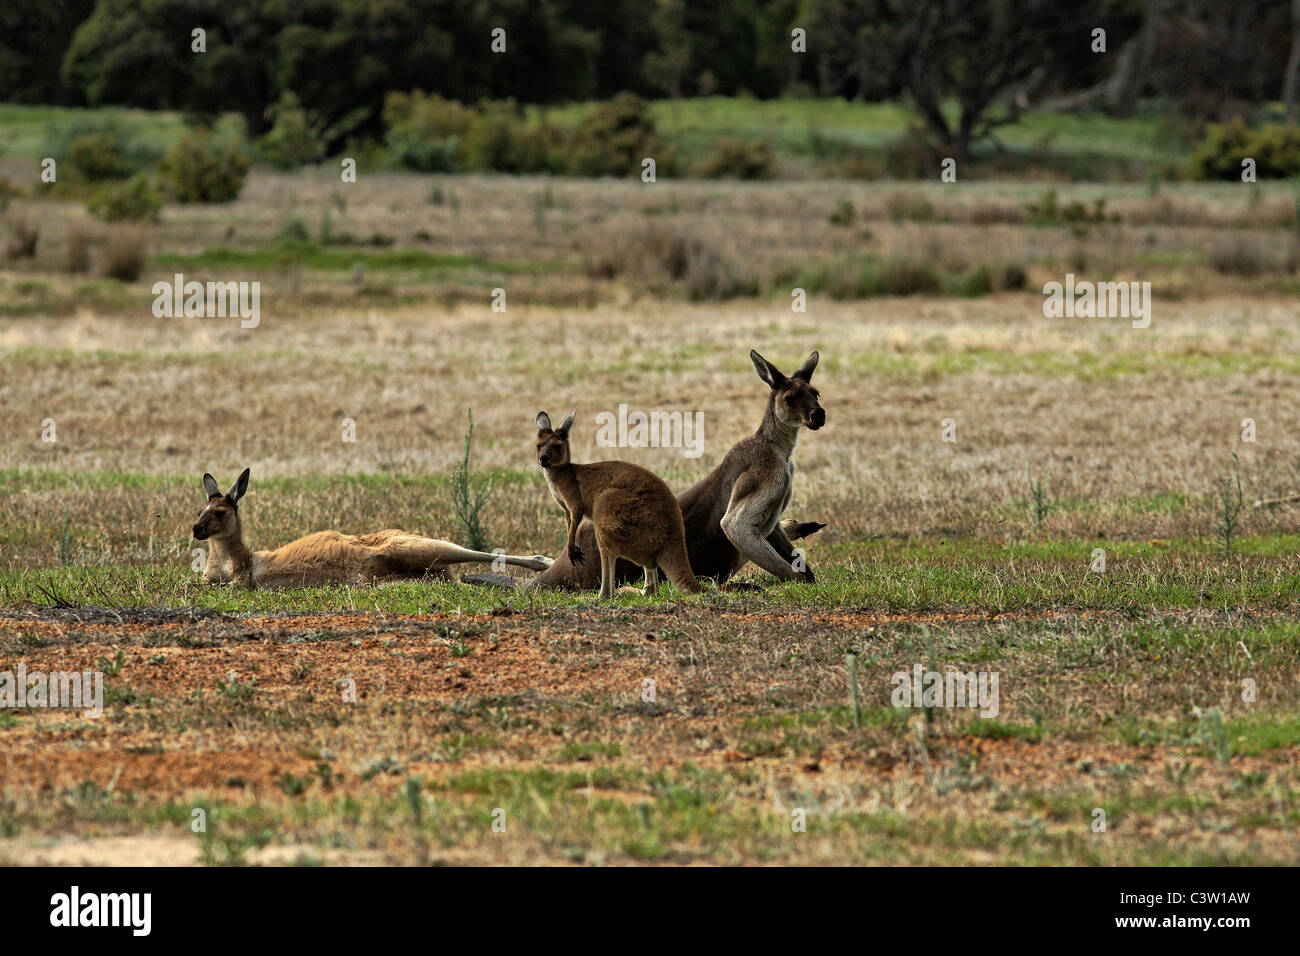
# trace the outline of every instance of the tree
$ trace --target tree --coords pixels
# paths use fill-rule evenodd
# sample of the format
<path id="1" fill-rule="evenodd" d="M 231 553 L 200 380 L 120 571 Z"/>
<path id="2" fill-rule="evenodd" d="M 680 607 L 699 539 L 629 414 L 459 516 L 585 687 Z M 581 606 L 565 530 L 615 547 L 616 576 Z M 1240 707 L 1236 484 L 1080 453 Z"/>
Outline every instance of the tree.
<path id="1" fill-rule="evenodd" d="M 960 163 L 969 158 L 972 144 L 991 135 L 997 127 L 1017 120 L 1022 89 L 1042 82 L 1066 43 L 1087 43 L 1089 11 L 1054 0 L 867 0 L 861 3 L 821 0 L 812 4 L 818 42 L 827 48 L 820 61 L 824 81 L 842 95 L 886 95 L 901 89 L 914 105 L 928 130 Z M 956 101 L 955 117 L 944 107 L 949 99 Z"/>

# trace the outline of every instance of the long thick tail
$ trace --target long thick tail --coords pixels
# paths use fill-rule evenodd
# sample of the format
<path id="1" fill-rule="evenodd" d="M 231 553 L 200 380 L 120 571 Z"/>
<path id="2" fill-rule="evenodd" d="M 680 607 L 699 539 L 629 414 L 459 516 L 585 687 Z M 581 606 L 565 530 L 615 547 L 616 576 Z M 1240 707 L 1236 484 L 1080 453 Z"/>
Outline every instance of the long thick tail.
<path id="1" fill-rule="evenodd" d="M 687 555 L 683 536 L 681 540 L 663 549 L 656 558 L 656 563 L 664 572 L 667 577 L 677 589 L 685 593 L 697 593 L 705 590 L 692 571 Z"/>

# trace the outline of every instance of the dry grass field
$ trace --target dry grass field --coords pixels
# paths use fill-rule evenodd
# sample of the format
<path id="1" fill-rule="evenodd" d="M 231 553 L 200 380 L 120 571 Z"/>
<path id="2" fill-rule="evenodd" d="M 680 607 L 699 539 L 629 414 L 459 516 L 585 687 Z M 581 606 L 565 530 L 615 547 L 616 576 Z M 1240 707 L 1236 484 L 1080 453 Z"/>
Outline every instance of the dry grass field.
<path id="1" fill-rule="evenodd" d="M 103 670 L 108 703 L 101 719 L 40 709 L 0 711 L 0 860 L 9 862 L 394 863 L 1286 863 L 1300 862 L 1300 530 L 1294 505 L 1251 508 L 1253 500 L 1300 491 L 1300 356 L 1293 198 L 1287 190 L 1222 187 L 1058 187 L 1060 202 L 1106 200 L 1106 222 L 1028 222 L 1043 185 L 905 186 L 883 183 L 630 183 L 380 174 L 343 187 L 328 172 L 256 173 L 232 206 L 171 208 L 141 237 L 150 255 L 137 282 L 97 280 L 60 268 L 75 230 L 91 230 L 96 261 L 114 238 L 73 203 L 15 201 L 9 212 L 41 223 L 37 256 L 0 269 L 0 670 Z M 765 393 L 747 358 L 754 347 L 788 372 L 816 347 L 827 428 L 800 438 L 791 516 L 828 523 L 806 546 L 817 584 L 775 584 L 751 567 L 743 577 L 763 592 L 716 590 L 691 598 L 510 593 L 446 581 L 250 593 L 203 587 L 190 565 L 203 471 L 227 485 L 245 465 L 254 473 L 242 513 L 250 545 L 265 548 L 327 526 L 352 533 L 393 526 L 459 540 L 450 481 L 473 410 L 472 470 L 498 482 L 484 516 L 491 547 L 557 554 L 565 528 L 532 456 L 535 412 L 577 409 L 576 458 L 627 457 L 685 488 L 759 424 Z M 1041 286 L 1066 274 L 1153 282 L 1151 327 L 1121 319 L 1044 318 Z M 261 324 L 248 330 L 231 318 L 153 318 L 151 284 L 179 272 L 190 278 L 262 282 Z M 1000 713 L 891 706 L 892 675 L 914 667 L 1000 674 Z M 596 447 L 595 415 L 619 407 L 701 413 L 703 451 Z M 1024 274 L 987 290 L 905 285 L 920 262 L 947 281 L 981 266 Z M 1226 554 L 1218 526 L 1236 454 L 1245 503 Z M 913 294 L 856 296 L 864 256 Z M 806 312 L 790 309 L 793 287 L 809 290 Z M 506 290 L 506 312 L 491 311 L 492 289 Z"/>

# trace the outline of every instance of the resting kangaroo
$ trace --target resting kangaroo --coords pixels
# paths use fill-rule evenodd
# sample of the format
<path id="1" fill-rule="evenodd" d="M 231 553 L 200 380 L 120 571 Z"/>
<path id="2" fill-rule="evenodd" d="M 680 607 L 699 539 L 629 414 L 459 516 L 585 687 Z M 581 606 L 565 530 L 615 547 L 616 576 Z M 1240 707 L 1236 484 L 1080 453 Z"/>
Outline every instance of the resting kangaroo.
<path id="1" fill-rule="evenodd" d="M 569 432 L 576 413 L 572 413 L 554 430 L 546 411 L 537 415 L 537 455 L 552 494 L 565 512 L 569 523 L 566 555 L 572 563 L 583 564 L 585 555 L 575 539 L 584 517 L 590 517 L 601 567 L 600 598 L 609 600 L 614 595 L 616 562 L 621 556 L 643 567 L 646 593 L 654 593 L 658 586 L 658 568 L 662 568 L 670 581 L 684 593 L 704 590 L 691 570 L 687 555 L 681 510 L 666 483 L 648 470 L 627 462 L 611 461 L 575 465 L 570 458 Z"/>
<path id="2" fill-rule="evenodd" d="M 825 413 L 819 403 L 819 393 L 809 383 L 820 356 L 815 350 L 797 372 L 787 378 L 753 350 L 749 355 L 760 378 L 770 387 L 766 411 L 757 432 L 737 443 L 710 474 L 676 496 L 683 514 L 688 556 L 693 573 L 699 578 L 712 578 L 722 585 L 749 560 L 784 579 L 815 580 L 811 570 L 796 571 L 794 541 L 820 531 L 825 524 L 787 519 L 776 523 L 790 498 L 793 473 L 792 455 L 800 426 L 816 430 L 825 425 Z M 561 551 L 550 568 L 521 587 L 579 590 L 597 587 L 595 563 L 575 564 Z M 582 522 L 576 542 L 585 553 L 598 546 L 590 521 Z M 504 575 L 466 575 L 466 582 L 513 587 L 513 582 Z M 637 573 L 635 566 L 622 560 L 616 568 L 617 581 L 631 581 Z"/>
<path id="3" fill-rule="evenodd" d="M 320 531 L 271 551 L 251 551 L 243 542 L 238 503 L 246 492 L 251 470 L 245 469 L 224 496 L 212 475 L 204 473 L 202 483 L 209 500 L 193 526 L 193 538 L 212 542 L 204 573 L 205 583 L 216 584 L 235 582 L 251 587 L 269 588 L 337 583 L 352 584 L 444 574 L 449 566 L 460 563 L 501 560 L 506 564 L 544 571 L 552 561 L 543 555 L 527 556 L 500 555 L 464 549 L 452 543 L 391 529 L 364 535 L 348 535 L 333 531 Z"/>

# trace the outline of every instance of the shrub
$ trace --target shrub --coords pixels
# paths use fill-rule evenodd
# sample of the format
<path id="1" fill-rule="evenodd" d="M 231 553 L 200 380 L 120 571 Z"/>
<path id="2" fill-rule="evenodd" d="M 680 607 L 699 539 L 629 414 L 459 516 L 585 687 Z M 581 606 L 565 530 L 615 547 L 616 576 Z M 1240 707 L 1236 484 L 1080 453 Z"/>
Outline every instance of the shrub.
<path id="1" fill-rule="evenodd" d="M 556 172 L 560 170 L 563 148 L 558 132 L 543 121 L 528 122 L 514 100 L 484 102 L 480 107 L 466 136 L 465 145 L 466 158 L 469 168 L 512 173 L 539 172 Z"/>
<path id="2" fill-rule="evenodd" d="M 1064 205 L 1060 205 L 1055 188 L 1045 192 L 1038 201 L 1028 203 L 1025 208 L 1027 222 L 1032 225 L 1043 226 L 1068 225 L 1085 229 L 1090 226 L 1119 221 L 1119 215 L 1108 216 L 1105 210 L 1106 200 L 1103 196 L 1095 199 L 1091 207 L 1078 200 L 1072 200 Z"/>
<path id="3" fill-rule="evenodd" d="M 910 125 L 898 138 L 888 143 L 883 152 L 885 170 L 890 178 L 901 179 L 931 179 L 938 170 L 942 156 L 924 129 L 916 125 Z"/>
<path id="4" fill-rule="evenodd" d="M 697 166 L 697 175 L 706 178 L 733 178 L 745 180 L 755 180 L 769 178 L 775 165 L 770 145 L 765 140 L 749 141 L 726 138 L 716 140 L 710 151 Z"/>
<path id="5" fill-rule="evenodd" d="M 828 222 L 833 225 L 840 226 L 851 226 L 855 219 L 855 210 L 851 201 L 844 199 L 840 199 L 828 217 Z"/>
<path id="6" fill-rule="evenodd" d="M 391 92 L 385 98 L 383 115 L 386 132 L 385 141 L 393 157 L 406 168 L 422 172 L 454 172 L 463 167 L 465 159 L 464 142 L 474 125 L 476 117 L 473 109 L 437 95 L 430 96 L 420 90 L 409 93 Z"/>
<path id="7" fill-rule="evenodd" d="M 23 193 L 22 189 L 15 184 L 8 178 L 4 176 L 0 176 L 0 212 L 6 212 L 11 201 L 15 198 L 21 197 Z"/>
<path id="8" fill-rule="evenodd" d="M 159 175 L 177 201 L 183 203 L 223 203 L 232 201 L 238 197 L 248 173 L 250 162 L 240 143 L 232 143 L 219 140 L 206 131 L 198 131 L 183 136 L 164 157 L 159 167 Z"/>
<path id="9" fill-rule="evenodd" d="M 886 200 L 886 212 L 890 219 L 896 222 L 902 221 L 925 222 L 933 221 L 935 215 L 933 205 L 923 194 L 913 191 L 899 191 L 889 195 Z"/>
<path id="10" fill-rule="evenodd" d="M 648 227 L 618 242 L 595 240 L 585 264 L 588 274 L 598 278 L 627 278 L 652 288 L 665 282 L 679 282 L 689 298 L 695 301 L 721 299 L 756 293 L 757 284 L 753 277 L 744 274 L 734 259 L 722 250 L 695 236 L 689 236 L 657 225 Z"/>
<path id="11" fill-rule="evenodd" d="M 125 282 L 136 281 L 142 274 L 147 257 L 147 233 L 142 226 L 120 226 L 113 229 L 108 235 L 101 270 L 102 276 Z"/>
<path id="12" fill-rule="evenodd" d="M 68 232 L 64 253 L 64 268 L 70 274 L 81 274 L 89 271 L 90 265 L 90 249 L 92 241 L 92 234 L 83 227 L 74 225 Z"/>
<path id="13" fill-rule="evenodd" d="M 122 183 L 102 186 L 93 193 L 86 206 L 92 216 L 106 222 L 131 221 L 155 221 L 162 207 L 162 201 L 150 184 L 146 175 L 141 173 Z"/>
<path id="14" fill-rule="evenodd" d="M 51 125 L 41 145 L 41 154 L 59 159 L 59 181 L 45 188 L 56 188 L 71 185 L 125 180 L 155 164 L 160 154 L 148 145 L 134 141 L 128 128 L 118 120 L 78 114 L 72 121 Z"/>
<path id="15" fill-rule="evenodd" d="M 1249 278 L 1260 275 L 1268 270 L 1268 258 L 1266 250 L 1260 243 L 1248 240 L 1244 237 L 1235 237 L 1216 242 L 1210 251 L 1209 260 L 1211 267 L 1220 274 L 1233 275 Z"/>
<path id="16" fill-rule="evenodd" d="M 120 145 L 110 133 L 100 132 L 74 138 L 69 143 L 65 167 L 70 166 L 77 175 L 89 182 L 127 179 L 136 171 L 126 157 Z"/>
<path id="17" fill-rule="evenodd" d="M 272 128 L 257 141 L 259 151 L 268 164 L 278 169 L 292 169 L 319 162 L 323 158 L 324 148 L 319 139 L 319 131 L 313 126 L 295 94 L 287 90 L 282 95 L 280 101 L 267 111 L 272 121 Z"/>
<path id="18" fill-rule="evenodd" d="M 1286 178 L 1300 174 L 1300 128 L 1281 124 L 1267 124 L 1251 128 L 1238 118 L 1227 123 L 1207 125 L 1205 135 L 1191 155 L 1190 164 L 1193 177 L 1205 180 L 1240 180 L 1243 159 L 1250 158 L 1255 160 L 1258 178 Z"/>
<path id="19" fill-rule="evenodd" d="M 628 176 L 638 173 L 644 158 L 654 158 L 658 172 L 664 173 L 672 171 L 673 159 L 660 140 L 647 103 L 634 95 L 622 93 L 609 102 L 598 105 L 573 138 L 568 153 L 567 170 L 578 175 L 595 176 Z"/>
<path id="20" fill-rule="evenodd" d="M 15 260 L 35 257 L 40 231 L 39 226 L 30 224 L 24 212 L 16 212 L 8 218 L 9 234 L 4 247 L 4 255 L 7 260 Z"/>

